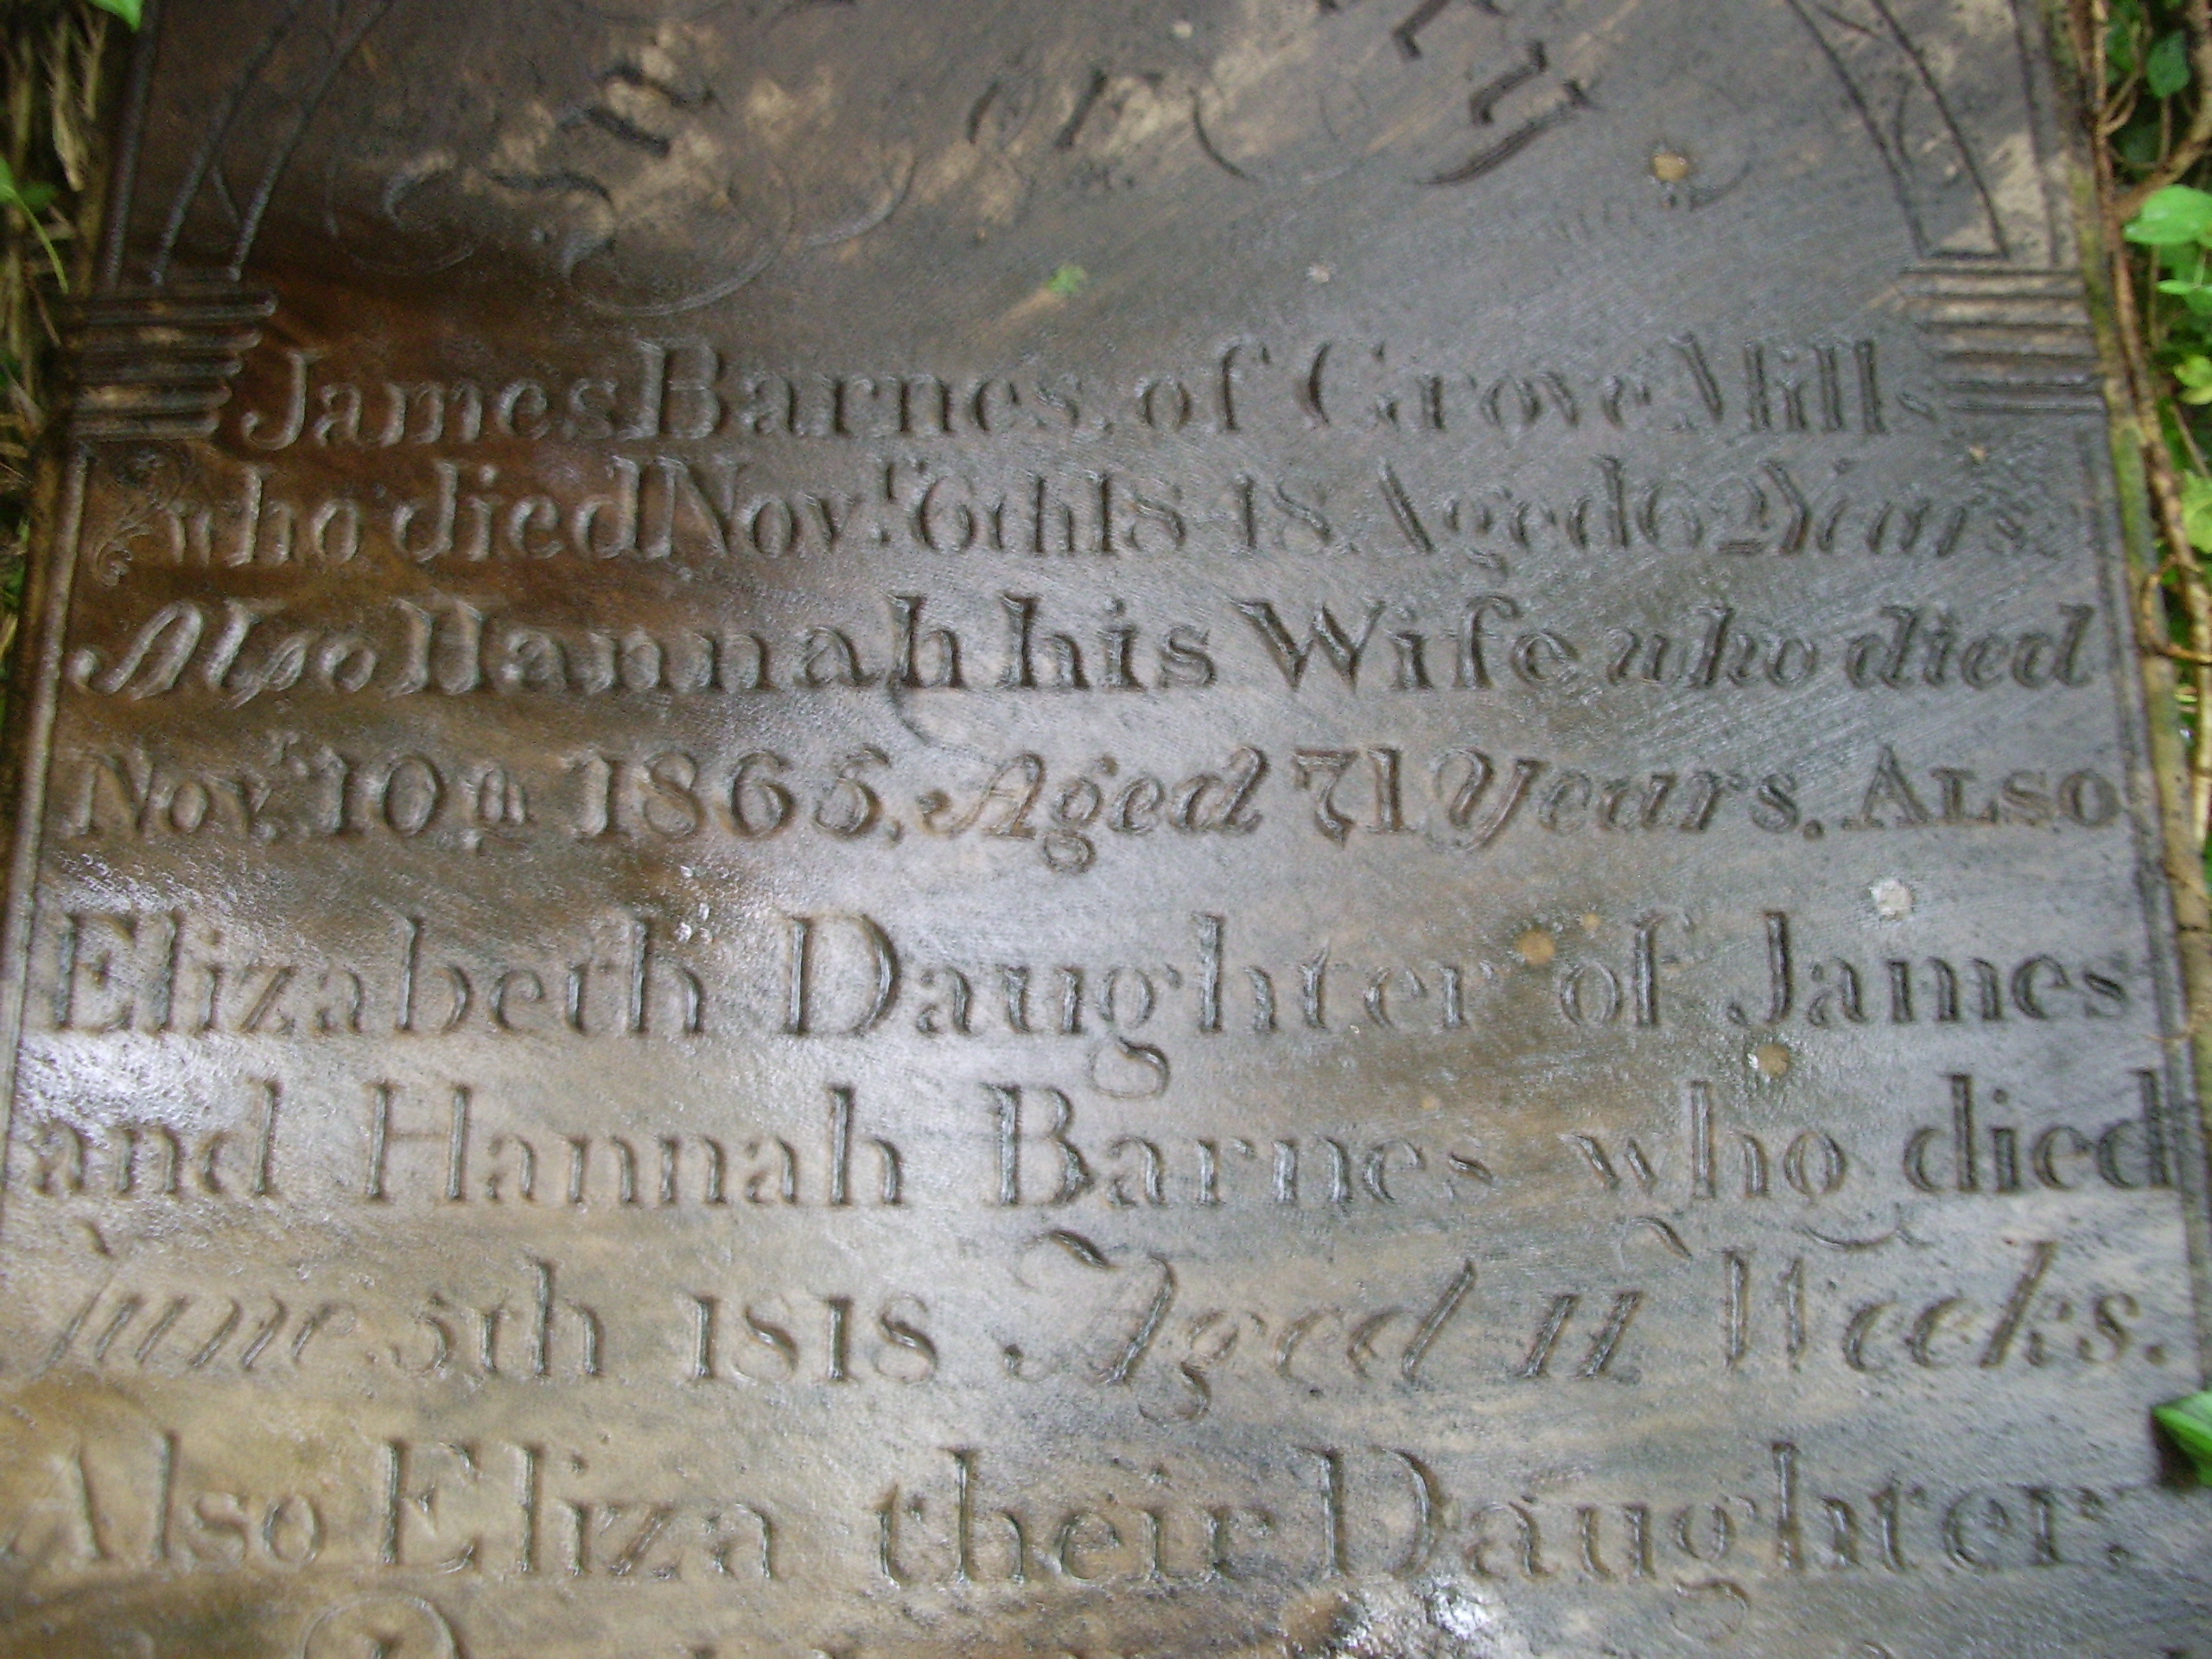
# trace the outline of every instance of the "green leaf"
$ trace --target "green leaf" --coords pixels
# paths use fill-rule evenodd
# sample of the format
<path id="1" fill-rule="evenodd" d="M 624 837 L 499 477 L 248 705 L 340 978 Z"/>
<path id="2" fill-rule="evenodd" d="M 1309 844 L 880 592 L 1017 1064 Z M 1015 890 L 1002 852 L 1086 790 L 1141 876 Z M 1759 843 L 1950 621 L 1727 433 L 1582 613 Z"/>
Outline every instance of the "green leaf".
<path id="1" fill-rule="evenodd" d="M 2123 232 L 2127 240 L 2158 247 L 2169 247 L 2201 242 L 2212 228 L 2212 194 L 2186 186 L 2172 184 L 2153 194 Z"/>
<path id="2" fill-rule="evenodd" d="M 2145 82 L 2153 96 L 2162 99 L 2170 98 L 2187 86 L 2192 76 L 2186 35 L 2177 31 L 2158 41 L 2144 60 Z"/>
<path id="3" fill-rule="evenodd" d="M 2109 78 L 2114 81 L 2125 81 L 2137 68 L 2136 45 L 2141 22 L 2139 0 L 2116 0 L 2107 29 L 2106 55 Z"/>
<path id="4" fill-rule="evenodd" d="M 2212 1485 L 2212 1389 L 2154 1408 L 2152 1417 L 2191 1460 L 2201 1484 Z"/>
<path id="5" fill-rule="evenodd" d="M 91 0 L 92 4 L 118 17 L 130 29 L 135 31 L 140 27 L 143 12 L 143 0 Z"/>
<path id="6" fill-rule="evenodd" d="M 2135 122 L 2123 130 L 2114 142 L 2114 149 L 2123 160 L 2138 168 L 2149 168 L 2156 165 L 2164 149 L 2158 123 L 2154 120 Z"/>
<path id="7" fill-rule="evenodd" d="M 2212 479 L 2194 473 L 2183 475 L 2181 486 L 2183 530 L 2192 545 L 2199 550 L 2212 550 Z M 2208 1416 L 2204 1424 L 2208 1433 L 2212 1433 L 2212 1416 Z M 2208 1409 L 2212 1409 L 2212 1402 L 2207 1402 Z"/>
<path id="8" fill-rule="evenodd" d="M 0 205 L 12 206 L 21 212 L 46 254 L 60 288 L 67 292 L 67 277 L 52 240 L 36 217 L 37 212 L 53 200 L 54 191 L 51 186 L 19 184 L 12 170 L 4 160 L 0 160 Z"/>
<path id="9" fill-rule="evenodd" d="M 35 214 L 51 203 L 58 194 L 58 188 L 50 184 L 19 182 L 5 159 L 0 159 L 0 204 L 16 207 L 27 214 Z"/>
<path id="10" fill-rule="evenodd" d="M 2163 280 L 2157 284 L 2158 292 L 2179 298 L 2191 320 L 2212 315 L 2212 284 L 2204 281 L 2201 272 L 2189 277 Z"/>
<path id="11" fill-rule="evenodd" d="M 1080 292 L 1088 285 L 1090 279 L 1088 272 L 1079 265 L 1070 264 L 1060 266 L 1046 283 L 1046 290 L 1060 299 L 1071 298 Z"/>
<path id="12" fill-rule="evenodd" d="M 2187 474 L 2181 478 L 2182 514 L 2184 531 L 2192 545 L 2200 551 L 2212 550 L 2212 479 L 2198 474 Z M 2208 1433 L 2212 1433 L 2212 1416 L 2208 1416 L 2205 1425 Z M 2208 1409 L 2212 1409 L 2212 1402 L 2207 1402 Z"/>
<path id="13" fill-rule="evenodd" d="M 2153 251 L 2154 259 L 2183 283 L 2200 283 L 2206 280 L 2207 247 L 2200 242 L 2188 242 L 2157 247 Z"/>

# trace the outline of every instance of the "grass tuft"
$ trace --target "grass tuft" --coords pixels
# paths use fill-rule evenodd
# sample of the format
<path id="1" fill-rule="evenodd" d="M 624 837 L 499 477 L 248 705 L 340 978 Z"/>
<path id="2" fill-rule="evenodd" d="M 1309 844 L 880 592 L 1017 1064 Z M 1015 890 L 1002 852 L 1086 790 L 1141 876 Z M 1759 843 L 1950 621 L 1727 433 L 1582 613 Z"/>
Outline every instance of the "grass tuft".
<path id="1" fill-rule="evenodd" d="M 14 642 L 22 594 L 35 461 L 51 419 L 50 368 L 58 338 L 56 307 L 83 265 L 103 162 L 102 118 L 120 43 L 138 21 L 138 0 L 0 0 L 0 668 Z"/>

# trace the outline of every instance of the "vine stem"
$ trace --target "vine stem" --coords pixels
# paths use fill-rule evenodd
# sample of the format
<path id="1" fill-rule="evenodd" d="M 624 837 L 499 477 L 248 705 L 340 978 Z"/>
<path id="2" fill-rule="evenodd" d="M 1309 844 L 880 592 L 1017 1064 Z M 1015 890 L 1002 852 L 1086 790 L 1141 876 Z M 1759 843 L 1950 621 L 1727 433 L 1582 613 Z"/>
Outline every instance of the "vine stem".
<path id="1" fill-rule="evenodd" d="M 2179 476 L 2159 413 L 2159 387 L 2145 348 L 2132 259 L 2122 228 L 2149 189 L 2120 194 L 2106 145 L 2093 145 L 2095 183 L 2111 272 L 2116 328 L 2120 339 L 2132 416 L 2169 558 L 2146 582 L 2140 618 L 2146 625 L 2145 648 L 2190 666 L 2196 707 L 2190 756 L 2190 819 L 2201 847 L 2212 834 L 2212 653 L 2202 648 L 2212 642 L 2212 594 L 2187 532 Z M 2101 106 L 2107 70 L 2105 46 L 2109 22 L 2108 0 L 2077 0 L 2076 16 L 2085 22 L 2082 58 L 2089 66 L 2091 91 Z M 2190 632 L 2187 648 L 2158 637 L 2168 632 L 2157 593 L 2169 572 L 2177 577 Z M 2190 0 L 2191 29 L 2200 59 L 2212 58 L 2205 45 L 2212 36 L 2212 0 Z M 2192 162 L 2212 141 L 2212 89 L 2200 99 L 2198 122 L 2205 129 Z M 2200 86 L 2212 88 L 2212 62 L 2199 62 Z"/>
<path id="2" fill-rule="evenodd" d="M 2114 212 L 2122 222 L 2133 217 L 2151 194 L 2182 179 L 2212 148 L 2212 0 L 2188 0 L 2184 11 L 2197 99 L 2188 128 L 2151 174 L 2119 198 Z M 2104 27 L 2108 16 L 2106 0 L 2094 0 L 2098 28 L 2094 45 L 2099 76 L 2096 85 L 2099 98 L 2103 97 Z"/>

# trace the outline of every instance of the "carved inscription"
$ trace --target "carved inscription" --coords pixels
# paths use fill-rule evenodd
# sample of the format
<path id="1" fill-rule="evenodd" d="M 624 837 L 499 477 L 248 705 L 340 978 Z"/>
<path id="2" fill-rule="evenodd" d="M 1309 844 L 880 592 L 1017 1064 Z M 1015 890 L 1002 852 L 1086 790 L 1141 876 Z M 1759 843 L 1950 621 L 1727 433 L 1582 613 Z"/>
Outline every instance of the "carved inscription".
<path id="1" fill-rule="evenodd" d="M 2205 1141 L 2164 868 L 2140 653 L 2044 23 L 2026 0 L 1718 0 L 1694 19 L 1628 0 L 1193 0 L 1187 5 L 632 0 L 435 7 L 229 0 L 151 19 L 105 241 L 86 271 L 78 403 L 26 649 L 0 1217 L 0 1654 L 134 1659 L 949 1659 L 955 1655 L 1418 1659 L 2198 1653 L 2212 1533 L 2147 1411 L 2200 1385 Z"/>

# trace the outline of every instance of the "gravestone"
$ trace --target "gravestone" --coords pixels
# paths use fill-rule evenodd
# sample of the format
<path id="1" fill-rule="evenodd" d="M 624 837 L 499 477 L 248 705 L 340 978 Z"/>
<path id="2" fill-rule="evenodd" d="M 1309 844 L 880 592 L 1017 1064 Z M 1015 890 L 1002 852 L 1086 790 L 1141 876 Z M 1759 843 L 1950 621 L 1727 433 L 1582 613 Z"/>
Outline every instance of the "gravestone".
<path id="1" fill-rule="evenodd" d="M 7 961 L 11 1098 L 0 1246 L 0 1653 L 139 1659 L 734 1659 L 741 1655 L 1915 1656 L 2212 1653 L 2212 1510 L 2155 1441 L 2148 1411 L 2203 1375 L 2204 1156 L 2145 699 L 2078 218 L 2082 177 L 2057 41 L 2027 0 L 1119 0 L 226 1 L 149 18 L 122 118 L 112 213 L 76 326 L 79 389 L 32 591 Z"/>

